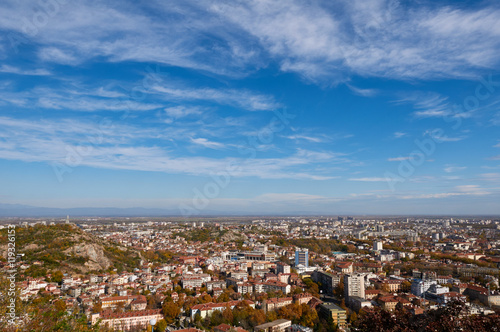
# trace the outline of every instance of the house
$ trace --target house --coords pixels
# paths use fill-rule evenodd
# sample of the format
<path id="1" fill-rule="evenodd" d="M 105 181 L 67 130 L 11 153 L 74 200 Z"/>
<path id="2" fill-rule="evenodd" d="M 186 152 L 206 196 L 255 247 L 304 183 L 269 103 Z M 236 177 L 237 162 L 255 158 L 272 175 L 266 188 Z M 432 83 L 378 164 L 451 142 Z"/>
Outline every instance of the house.
<path id="1" fill-rule="evenodd" d="M 297 294 L 293 295 L 293 297 L 294 303 L 298 303 L 299 305 L 303 304 L 307 304 L 312 300 L 313 296 L 309 293 L 299 293 L 301 294 Z"/>
<path id="2" fill-rule="evenodd" d="M 279 308 L 292 304 L 293 300 L 292 297 L 288 297 L 284 298 L 270 298 L 264 301 L 264 307 L 266 312 L 279 309 Z"/>
<path id="3" fill-rule="evenodd" d="M 134 298 L 130 304 L 130 306 L 131 310 L 136 311 L 141 310 L 145 310 L 147 306 L 147 300 L 145 296 L 144 295 L 140 295 L 135 298 Z"/>
<path id="4" fill-rule="evenodd" d="M 340 272 L 344 274 L 348 274 L 353 273 L 353 263 L 351 262 L 340 262 L 336 264 L 335 270 Z"/>

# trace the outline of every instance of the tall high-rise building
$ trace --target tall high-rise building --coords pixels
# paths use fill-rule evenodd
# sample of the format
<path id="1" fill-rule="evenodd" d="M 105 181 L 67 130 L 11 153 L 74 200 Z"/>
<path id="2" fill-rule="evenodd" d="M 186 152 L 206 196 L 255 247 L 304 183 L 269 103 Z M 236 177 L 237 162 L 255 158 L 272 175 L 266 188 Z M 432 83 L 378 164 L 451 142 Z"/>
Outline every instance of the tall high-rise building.
<path id="1" fill-rule="evenodd" d="M 350 297 L 356 296 L 358 297 L 365 298 L 364 275 L 357 273 L 355 274 L 346 274 L 344 277 L 344 293 L 347 304 Z"/>
<path id="2" fill-rule="evenodd" d="M 295 266 L 302 265 L 306 267 L 308 267 L 308 249 L 300 249 L 302 250 L 296 249 L 295 254 Z"/>
<path id="3" fill-rule="evenodd" d="M 383 249 L 383 242 L 381 241 L 374 241 L 373 244 L 373 250 L 378 251 L 384 250 Z"/>

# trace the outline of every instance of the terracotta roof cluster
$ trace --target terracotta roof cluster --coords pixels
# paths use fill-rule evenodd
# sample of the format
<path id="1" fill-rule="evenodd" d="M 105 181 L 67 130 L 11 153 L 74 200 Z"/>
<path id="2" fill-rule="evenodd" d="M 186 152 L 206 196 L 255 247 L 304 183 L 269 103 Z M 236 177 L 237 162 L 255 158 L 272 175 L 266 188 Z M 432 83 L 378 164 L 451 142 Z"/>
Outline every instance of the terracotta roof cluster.
<path id="1" fill-rule="evenodd" d="M 247 332 L 246 330 L 240 327 L 233 327 L 227 324 L 222 324 L 215 327 L 214 328 L 215 331 L 229 332 L 230 331 L 243 332 Z"/>
<path id="2" fill-rule="evenodd" d="M 292 298 L 290 297 L 287 297 L 283 298 L 270 298 L 265 301 L 269 304 L 274 304 L 283 302 L 292 301 Z"/>

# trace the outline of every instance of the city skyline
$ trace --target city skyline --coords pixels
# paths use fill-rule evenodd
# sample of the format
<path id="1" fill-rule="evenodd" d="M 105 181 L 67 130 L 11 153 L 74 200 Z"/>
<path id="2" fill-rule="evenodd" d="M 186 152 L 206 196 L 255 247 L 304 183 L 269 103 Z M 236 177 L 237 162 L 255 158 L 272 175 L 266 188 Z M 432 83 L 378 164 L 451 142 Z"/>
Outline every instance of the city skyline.
<path id="1" fill-rule="evenodd" d="M 379 0 L 368 3 L 358 1 L 277 3 L 268 1 L 237 2 L 175 1 L 168 4 L 123 2 L 80 4 L 53 1 L 47 3 L 6 1 L 0 4 L 0 59 L 0 162 L 1 176 L 0 207 L 15 204 L 62 209 L 94 207 L 166 209 L 185 216 L 208 215 L 212 211 L 231 214 L 375 214 L 500 215 L 500 58 L 500 6 L 494 2 L 444 1 L 437 4 L 429 1 L 413 4 Z"/>

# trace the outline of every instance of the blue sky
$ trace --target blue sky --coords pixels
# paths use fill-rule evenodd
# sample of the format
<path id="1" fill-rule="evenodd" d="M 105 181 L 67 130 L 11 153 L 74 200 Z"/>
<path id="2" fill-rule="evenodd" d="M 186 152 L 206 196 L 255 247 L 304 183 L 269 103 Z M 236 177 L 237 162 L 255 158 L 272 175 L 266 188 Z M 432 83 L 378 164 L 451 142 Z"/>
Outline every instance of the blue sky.
<path id="1" fill-rule="evenodd" d="M 52 207 L 150 207 L 171 209 L 187 215 L 218 211 L 236 213 L 391 214 L 500 214 L 500 5 L 494 1 L 245 1 L 79 1 L 50 0 L 46 1 L 1 1 L 0 6 L 0 203 Z"/>

